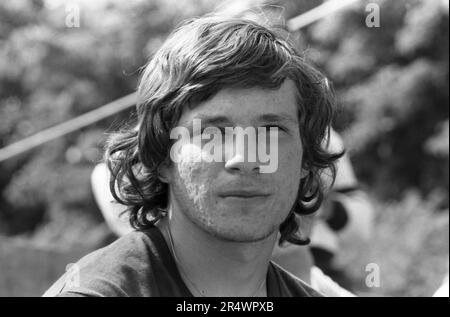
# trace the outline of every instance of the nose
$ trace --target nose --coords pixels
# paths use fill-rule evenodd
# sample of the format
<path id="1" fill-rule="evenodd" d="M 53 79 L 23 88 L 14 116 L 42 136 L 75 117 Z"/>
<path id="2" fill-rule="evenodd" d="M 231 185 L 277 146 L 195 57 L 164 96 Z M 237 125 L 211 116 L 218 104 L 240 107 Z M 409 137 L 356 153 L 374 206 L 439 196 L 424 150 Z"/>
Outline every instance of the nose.
<path id="1" fill-rule="evenodd" d="M 240 153 L 236 153 L 236 154 L 229 158 L 225 163 L 225 169 L 230 172 L 233 173 L 250 174 L 254 174 L 259 173 L 259 163 L 257 162 L 252 162 L 247 159 L 245 159 L 245 156 Z"/>
<path id="2" fill-rule="evenodd" d="M 241 130 L 237 130 L 237 134 L 233 134 L 233 138 L 228 139 L 225 137 L 224 149 L 225 163 L 225 168 L 228 172 L 246 174 L 255 174 L 260 172 L 260 163 L 258 155 L 258 143 L 255 136 L 253 138 L 251 134 L 247 135 Z"/>

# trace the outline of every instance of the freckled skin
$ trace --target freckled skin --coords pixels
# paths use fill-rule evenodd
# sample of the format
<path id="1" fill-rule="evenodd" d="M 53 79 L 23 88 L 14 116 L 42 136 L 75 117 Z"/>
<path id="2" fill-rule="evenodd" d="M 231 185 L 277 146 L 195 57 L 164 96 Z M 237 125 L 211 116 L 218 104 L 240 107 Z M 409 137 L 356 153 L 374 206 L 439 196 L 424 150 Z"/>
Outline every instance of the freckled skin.
<path id="1" fill-rule="evenodd" d="M 296 89 L 292 81 L 286 80 L 278 90 L 268 90 L 259 88 L 245 89 L 224 89 L 211 99 L 198 105 L 195 109 L 186 110 L 180 119 L 180 123 L 191 122 L 197 115 L 219 115 L 228 117 L 235 126 L 247 127 L 251 126 L 256 128 L 260 123 L 257 118 L 266 113 L 285 113 L 294 120 L 287 126 L 289 133 L 279 131 L 278 148 L 278 169 L 273 173 L 259 173 L 257 169 L 258 163 L 242 162 L 238 164 L 235 157 L 227 157 L 224 162 L 196 162 L 195 158 L 201 155 L 210 155 L 192 145 L 187 145 L 181 149 L 180 163 L 173 163 L 165 172 L 166 180 L 169 185 L 169 205 L 173 211 L 183 213 L 183 218 L 187 219 L 209 234 L 226 241 L 249 242 L 259 241 L 268 237 L 278 230 L 279 226 L 289 214 L 297 195 L 301 171 L 301 164 L 303 151 L 298 126 L 298 109 L 295 93 Z M 268 196 L 250 200 L 223 198 L 218 194 L 225 190 L 244 187 L 264 191 Z"/>

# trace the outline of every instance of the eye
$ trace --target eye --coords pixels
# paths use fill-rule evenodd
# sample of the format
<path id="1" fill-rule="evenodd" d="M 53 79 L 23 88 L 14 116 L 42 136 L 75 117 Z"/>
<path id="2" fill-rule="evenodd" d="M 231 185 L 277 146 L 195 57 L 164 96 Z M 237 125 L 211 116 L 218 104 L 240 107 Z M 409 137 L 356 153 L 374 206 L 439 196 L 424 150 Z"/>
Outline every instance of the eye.
<path id="1" fill-rule="evenodd" d="M 261 127 L 266 129 L 266 132 L 270 132 L 271 127 L 272 128 L 276 128 L 281 131 L 286 132 L 287 130 L 284 126 L 273 124 L 269 124 L 271 125 L 265 125 Z"/>
<path id="2" fill-rule="evenodd" d="M 209 127 L 202 128 L 201 131 L 202 135 L 205 131 L 205 133 L 214 134 L 219 130 L 222 135 L 226 134 L 225 133 L 225 127 L 213 126 L 207 126 Z"/>

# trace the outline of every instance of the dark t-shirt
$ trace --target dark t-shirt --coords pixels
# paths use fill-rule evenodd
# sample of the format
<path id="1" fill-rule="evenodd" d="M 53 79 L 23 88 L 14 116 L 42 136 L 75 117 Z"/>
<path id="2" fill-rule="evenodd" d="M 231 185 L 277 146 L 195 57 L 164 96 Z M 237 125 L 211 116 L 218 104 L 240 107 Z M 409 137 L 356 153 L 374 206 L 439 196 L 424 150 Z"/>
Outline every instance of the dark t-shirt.
<path id="1" fill-rule="evenodd" d="M 55 283 L 44 296 L 98 296 L 115 297 L 119 296 L 142 297 L 189 297 L 193 296 L 183 281 L 180 275 L 170 251 L 161 232 L 156 226 L 145 231 L 135 231 L 119 239 L 110 245 L 89 254 L 83 258 Z M 271 262 L 268 269 L 267 278 L 267 293 L 269 297 L 302 297 L 323 296 L 302 281 L 275 264 Z"/>

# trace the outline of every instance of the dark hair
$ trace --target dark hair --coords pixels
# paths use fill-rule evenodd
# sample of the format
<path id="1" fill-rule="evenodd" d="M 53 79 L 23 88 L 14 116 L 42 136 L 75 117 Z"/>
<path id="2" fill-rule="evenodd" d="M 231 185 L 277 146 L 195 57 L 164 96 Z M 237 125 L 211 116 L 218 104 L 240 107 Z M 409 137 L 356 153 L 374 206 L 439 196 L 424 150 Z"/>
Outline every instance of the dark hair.
<path id="1" fill-rule="evenodd" d="M 157 170 L 160 165 L 169 162 L 170 132 L 177 124 L 183 110 L 208 99 L 224 88 L 243 88 L 260 87 L 270 89 L 278 89 L 286 79 L 293 80 L 297 89 L 299 124 L 300 135 L 304 148 L 303 167 L 310 174 L 300 181 L 298 197 L 288 217 L 280 226 L 281 237 L 279 242 L 288 241 L 297 244 L 307 244 L 308 240 L 299 235 L 299 226 L 295 215 L 310 215 L 319 208 L 323 199 L 323 185 L 320 177 L 324 170 L 330 170 L 332 181 L 335 176 L 334 162 L 343 154 L 328 153 L 322 144 L 328 135 L 333 112 L 334 98 L 326 78 L 306 62 L 284 35 L 283 30 L 270 29 L 256 22 L 238 18 L 226 18 L 215 16 L 208 16 L 187 21 L 174 31 L 146 66 L 138 89 L 137 126 L 112 135 L 107 144 L 105 158 L 111 173 L 110 188 L 115 200 L 129 207 L 130 221 L 134 228 L 142 230 L 152 226 L 165 215 L 168 202 L 168 185 L 160 181 Z"/>

